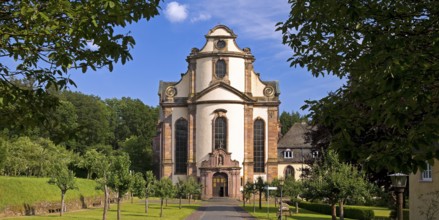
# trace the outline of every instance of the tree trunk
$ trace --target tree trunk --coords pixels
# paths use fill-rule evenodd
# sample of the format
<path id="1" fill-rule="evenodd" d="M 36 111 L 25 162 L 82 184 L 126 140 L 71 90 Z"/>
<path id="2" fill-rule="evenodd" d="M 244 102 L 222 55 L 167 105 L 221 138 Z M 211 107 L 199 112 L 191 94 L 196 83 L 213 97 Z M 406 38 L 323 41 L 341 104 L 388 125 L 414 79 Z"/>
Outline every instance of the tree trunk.
<path id="1" fill-rule="evenodd" d="M 336 215 L 336 204 L 331 204 L 332 215 L 331 213 L 332 217 L 332 220 L 337 220 Z"/>
<path id="2" fill-rule="evenodd" d="M 165 205 L 167 208 L 168 204 L 168 199 L 167 197 L 165 203 L 166 201 L 166 205 Z"/>
<path id="3" fill-rule="evenodd" d="M 163 198 L 161 198 L 161 202 L 160 211 L 160 217 L 164 216 L 162 215 L 163 213 Z"/>
<path id="4" fill-rule="evenodd" d="M 340 200 L 339 205 L 339 218 L 340 220 L 344 220 L 344 201 L 342 200 Z"/>
<path id="5" fill-rule="evenodd" d="M 262 209 L 262 202 L 261 204 L 262 198 L 262 191 L 259 191 L 259 209 Z"/>
<path id="6" fill-rule="evenodd" d="M 295 210 L 296 214 L 300 212 L 299 211 L 298 201 L 296 201 L 295 204 Z"/>
<path id="7" fill-rule="evenodd" d="M 189 204 L 191 204 L 192 193 L 191 195 L 190 193 L 189 198 Z"/>
<path id="8" fill-rule="evenodd" d="M 179 209 L 181 209 L 181 205 L 182 197 L 181 195 L 179 198 Z"/>
<path id="9" fill-rule="evenodd" d="M 63 216 L 64 208 L 64 201 L 65 191 L 61 191 L 61 205 L 60 216 Z"/>
<path id="10" fill-rule="evenodd" d="M 131 191 L 130 195 L 131 193 L 131 204 L 133 204 L 133 193 Z"/>
<path id="11" fill-rule="evenodd" d="M 145 213 L 148 213 L 148 204 L 149 206 L 148 201 L 148 197 L 145 197 Z"/>
<path id="12" fill-rule="evenodd" d="M 118 196 L 120 196 L 118 193 L 117 200 L 117 220 L 120 220 L 120 204 L 121 198 Z"/>
<path id="13" fill-rule="evenodd" d="M 108 189 L 107 185 L 104 185 L 104 203 L 103 218 L 101 219 L 106 220 L 106 216 L 108 211 L 109 205 L 108 193 Z"/>

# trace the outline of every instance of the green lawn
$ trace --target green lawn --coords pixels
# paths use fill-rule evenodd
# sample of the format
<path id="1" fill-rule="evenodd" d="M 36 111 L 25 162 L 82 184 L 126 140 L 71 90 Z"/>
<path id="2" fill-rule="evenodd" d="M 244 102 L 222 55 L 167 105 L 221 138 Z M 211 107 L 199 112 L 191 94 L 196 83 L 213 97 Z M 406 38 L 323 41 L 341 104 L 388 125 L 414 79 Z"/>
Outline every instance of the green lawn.
<path id="1" fill-rule="evenodd" d="M 184 219 L 196 210 L 199 206 L 198 202 L 194 204 L 188 205 L 186 201 L 182 204 L 182 209 L 178 209 L 178 204 L 168 204 L 168 207 L 163 207 L 163 217 L 161 218 L 159 217 L 160 211 L 160 205 L 156 202 L 150 203 L 148 216 L 144 211 L 144 205 L 143 200 L 136 199 L 134 203 L 132 204 L 128 202 L 122 204 L 121 209 L 121 219 L 133 220 L 142 219 L 158 219 L 165 220 Z M 103 208 L 91 208 L 93 209 L 88 209 L 65 213 L 63 217 L 61 217 L 57 214 L 40 216 L 28 216 L 12 218 L 3 218 L 6 219 L 10 219 L 35 220 L 50 219 L 57 220 L 55 219 L 66 220 L 77 220 L 81 219 L 90 220 L 98 220 L 102 219 Z M 107 215 L 107 220 L 112 220 L 116 219 L 117 211 L 117 204 L 111 204 L 111 209 Z"/>
<path id="2" fill-rule="evenodd" d="M 245 210 L 255 217 L 259 219 L 276 219 L 276 214 L 277 208 L 270 204 L 269 216 L 267 213 L 267 206 L 263 203 L 261 210 L 258 209 L 258 203 L 256 206 L 255 213 L 253 213 L 253 204 L 246 204 Z M 312 220 L 327 219 L 331 219 L 331 215 L 326 215 L 313 212 L 304 209 L 300 209 L 298 214 L 294 214 L 294 207 L 290 207 L 292 210 L 292 216 L 287 216 L 286 219 L 293 220 Z M 390 210 L 388 208 L 380 207 L 357 206 L 356 206 L 361 208 L 374 210 L 375 217 L 378 219 L 389 219 Z M 344 219 L 349 220 L 348 217 Z"/>
<path id="3" fill-rule="evenodd" d="M 284 217 L 284 219 L 293 220 L 314 220 L 327 219 L 331 219 L 331 215 L 326 215 L 313 212 L 303 209 L 299 209 L 299 213 L 297 214 L 294 213 L 294 207 L 289 207 L 292 208 L 292 216 L 288 216 Z M 261 210 L 258 209 L 258 205 L 256 205 L 256 210 L 254 214 L 253 210 L 253 206 L 251 205 L 246 205 L 245 210 L 249 213 L 255 217 L 259 219 L 270 219 L 275 220 L 276 218 L 276 214 L 277 208 L 270 204 L 269 214 L 267 214 L 267 208 L 266 204 L 263 204 L 263 206 Z M 345 218 L 345 220 L 350 220 L 349 218 Z"/>

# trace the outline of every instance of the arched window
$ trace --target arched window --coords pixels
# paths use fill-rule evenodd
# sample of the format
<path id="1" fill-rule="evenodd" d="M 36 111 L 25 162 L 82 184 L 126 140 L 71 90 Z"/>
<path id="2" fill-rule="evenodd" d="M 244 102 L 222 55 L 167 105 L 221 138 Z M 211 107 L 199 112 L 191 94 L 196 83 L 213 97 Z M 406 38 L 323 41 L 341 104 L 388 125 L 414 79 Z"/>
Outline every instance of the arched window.
<path id="1" fill-rule="evenodd" d="M 254 123 L 254 172 L 264 172 L 264 161 L 265 151 L 264 153 L 265 145 L 265 136 L 264 121 L 260 119 L 256 119 Z"/>
<path id="2" fill-rule="evenodd" d="M 285 177 L 293 177 L 294 179 L 295 173 L 294 168 L 291 166 L 287 166 L 285 170 Z"/>
<path id="3" fill-rule="evenodd" d="M 188 139 L 188 124 L 187 120 L 183 119 L 178 119 L 175 126 L 175 174 L 186 174 L 187 172 L 187 159 Z"/>
<path id="4" fill-rule="evenodd" d="M 222 149 L 227 149 L 227 125 L 226 118 L 222 117 L 219 117 L 215 119 L 214 132 L 214 144 L 215 149 L 219 149 L 224 148 Z"/>
<path id="5" fill-rule="evenodd" d="M 215 69 L 215 73 L 218 78 L 224 78 L 224 77 L 226 74 L 226 64 L 224 60 L 218 60 L 216 63 Z"/>

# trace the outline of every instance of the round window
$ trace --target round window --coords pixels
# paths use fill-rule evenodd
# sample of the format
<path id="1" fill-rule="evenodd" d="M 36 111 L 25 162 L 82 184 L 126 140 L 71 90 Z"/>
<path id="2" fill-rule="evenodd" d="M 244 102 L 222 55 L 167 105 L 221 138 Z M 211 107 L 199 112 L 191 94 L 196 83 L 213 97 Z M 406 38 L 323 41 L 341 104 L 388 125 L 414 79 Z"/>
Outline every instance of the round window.
<path id="1" fill-rule="evenodd" d="M 223 40 L 218 40 L 216 45 L 217 47 L 217 48 L 221 49 L 225 47 L 226 46 L 226 42 Z"/>

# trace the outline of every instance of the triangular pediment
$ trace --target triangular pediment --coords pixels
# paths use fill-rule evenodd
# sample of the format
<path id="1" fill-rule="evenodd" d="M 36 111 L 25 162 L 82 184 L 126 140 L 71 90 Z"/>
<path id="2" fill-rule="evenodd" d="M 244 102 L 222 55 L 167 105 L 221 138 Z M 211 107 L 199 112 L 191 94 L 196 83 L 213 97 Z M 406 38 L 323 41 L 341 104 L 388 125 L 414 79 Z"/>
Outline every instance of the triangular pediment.
<path id="1" fill-rule="evenodd" d="M 231 101 L 252 102 L 256 101 L 255 100 L 243 93 L 229 85 L 225 83 L 221 82 L 212 85 L 199 93 L 195 96 L 194 95 L 193 101 L 197 102 L 208 101 L 219 101 L 224 100 Z"/>

